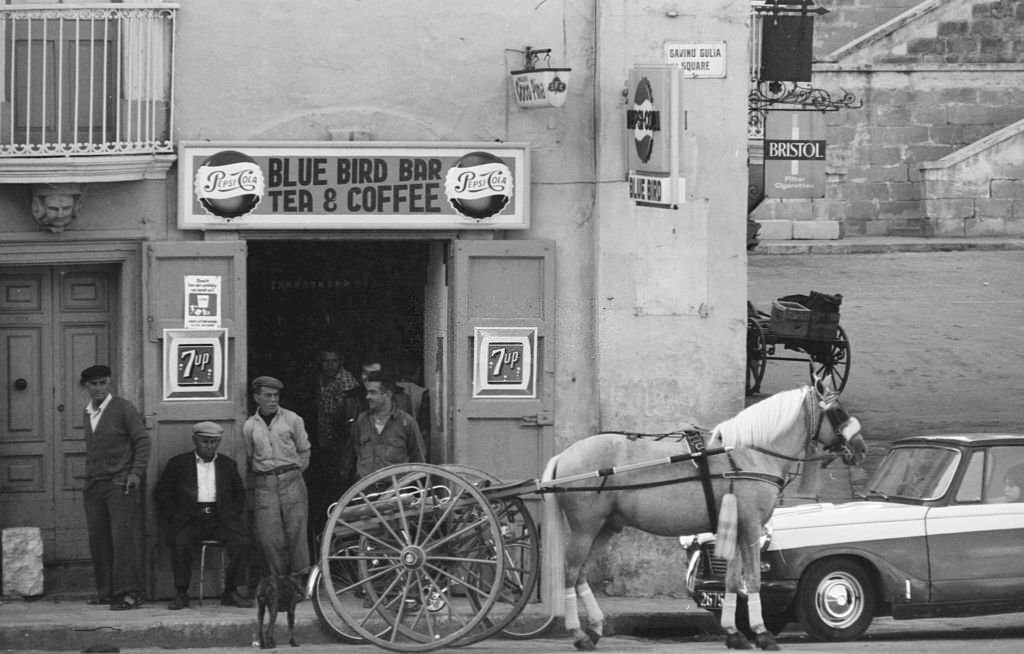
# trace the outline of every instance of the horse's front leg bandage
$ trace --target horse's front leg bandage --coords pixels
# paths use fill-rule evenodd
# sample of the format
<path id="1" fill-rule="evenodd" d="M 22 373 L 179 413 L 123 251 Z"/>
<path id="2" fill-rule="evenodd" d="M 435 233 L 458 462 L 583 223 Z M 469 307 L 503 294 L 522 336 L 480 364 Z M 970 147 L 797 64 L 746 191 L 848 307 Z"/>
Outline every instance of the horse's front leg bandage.
<path id="1" fill-rule="evenodd" d="M 588 625 L 599 635 L 603 635 L 603 629 L 604 615 L 588 583 L 585 582 L 576 586 L 576 593 L 582 603 L 587 616 Z"/>
<path id="2" fill-rule="evenodd" d="M 737 631 L 736 626 L 735 616 L 737 605 L 737 593 L 725 593 L 723 599 L 721 617 L 721 627 L 728 633 L 732 633 Z"/>
<path id="3" fill-rule="evenodd" d="M 578 611 L 577 596 L 575 590 L 570 587 L 565 589 L 565 614 L 564 618 L 566 630 L 571 631 L 579 630 L 580 626 Z"/>
<path id="4" fill-rule="evenodd" d="M 763 621 L 761 600 L 759 592 L 747 593 L 748 622 L 751 628 L 754 633 L 761 633 L 767 631 Z"/>

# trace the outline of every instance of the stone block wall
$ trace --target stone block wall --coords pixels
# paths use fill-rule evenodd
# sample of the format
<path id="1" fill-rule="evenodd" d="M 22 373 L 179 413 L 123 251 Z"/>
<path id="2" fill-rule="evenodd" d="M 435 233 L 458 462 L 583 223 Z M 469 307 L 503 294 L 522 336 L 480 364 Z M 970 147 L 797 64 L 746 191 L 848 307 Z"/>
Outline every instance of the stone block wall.
<path id="1" fill-rule="evenodd" d="M 837 97 L 845 90 L 851 92 L 864 104 L 859 108 L 826 112 L 827 156 L 826 198 L 814 200 L 765 201 L 751 214 L 755 220 L 840 221 L 839 235 L 905 235 L 1020 234 L 1024 213 L 1004 197 L 968 196 L 969 211 L 958 216 L 951 197 L 943 197 L 944 207 L 937 215 L 932 213 L 938 205 L 929 204 L 921 168 L 980 142 L 1024 117 L 1024 0 L 924 0 L 900 14 L 898 18 L 859 37 L 829 54 L 832 60 L 815 64 L 813 85 Z M 856 0 L 829 2 L 818 2 L 833 10 L 815 23 L 841 25 L 848 19 L 838 15 L 863 15 L 880 10 L 885 3 Z M 988 182 L 992 193 L 1014 194 L 1013 182 L 995 176 Z M 954 221 L 966 215 L 986 216 L 968 229 Z M 972 157 L 984 161 L 988 155 L 977 150 Z M 1016 139 L 1006 148 L 1024 148 Z M 1024 149 L 1014 155 L 1024 160 Z"/>
<path id="2" fill-rule="evenodd" d="M 996 0 L 984 2 L 975 2 L 970 5 L 966 14 L 961 17 L 936 21 L 934 34 L 910 39 L 901 50 L 878 58 L 879 63 L 947 63 L 999 63 L 1024 61 L 1024 33 L 1021 28 L 1021 22 L 1024 17 L 1024 0 Z"/>
<path id="3" fill-rule="evenodd" d="M 866 74 L 858 72 L 836 72 L 824 78 L 834 80 L 828 85 L 851 89 L 864 100 L 864 107 L 827 114 L 829 171 L 825 208 L 815 211 L 816 215 L 842 221 L 844 235 L 929 235 L 946 233 L 932 221 L 924 200 L 928 194 L 922 182 L 921 166 L 945 157 L 981 140 L 1024 117 L 1024 89 L 1016 85 L 1022 70 L 974 69 L 963 71 L 929 71 L 916 66 Z"/>
<path id="4" fill-rule="evenodd" d="M 1024 236 L 1024 119 L 937 161 L 922 165 L 925 212 L 934 227 L 936 233 L 967 236 L 1002 235 Z"/>
<path id="5" fill-rule="evenodd" d="M 918 4 L 921 0 L 817 0 L 815 4 L 828 10 L 828 13 L 816 17 L 815 24 L 813 50 L 816 55 L 830 52 L 860 36 L 877 26 L 885 23 L 906 10 Z"/>

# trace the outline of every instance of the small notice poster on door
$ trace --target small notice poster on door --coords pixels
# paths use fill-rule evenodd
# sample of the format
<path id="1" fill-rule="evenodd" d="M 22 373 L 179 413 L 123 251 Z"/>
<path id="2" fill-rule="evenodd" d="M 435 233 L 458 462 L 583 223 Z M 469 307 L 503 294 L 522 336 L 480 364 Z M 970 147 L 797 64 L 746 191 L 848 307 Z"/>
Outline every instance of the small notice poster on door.
<path id="1" fill-rule="evenodd" d="M 216 329 L 221 327 L 221 276 L 198 276 L 188 275 L 184 277 L 185 300 L 185 308 L 184 325 L 186 329 Z"/>

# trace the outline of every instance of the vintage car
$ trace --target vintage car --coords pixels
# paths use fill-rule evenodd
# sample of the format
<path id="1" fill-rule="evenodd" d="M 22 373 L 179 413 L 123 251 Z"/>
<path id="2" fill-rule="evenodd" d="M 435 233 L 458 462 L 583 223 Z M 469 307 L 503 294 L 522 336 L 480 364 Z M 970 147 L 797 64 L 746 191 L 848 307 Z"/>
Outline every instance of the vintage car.
<path id="1" fill-rule="evenodd" d="M 910 437 L 895 441 L 864 488 L 862 499 L 839 504 L 818 503 L 777 508 L 763 536 L 761 597 L 766 627 L 777 635 L 787 624 L 799 621 L 812 638 L 834 641 L 854 640 L 864 634 L 875 616 L 889 615 L 896 619 L 966 616 L 1024 611 L 1024 498 L 1019 487 L 1024 483 L 1024 435 L 990 434 L 955 434 Z M 714 556 L 714 537 L 708 533 L 679 539 L 691 552 L 687 575 L 688 588 L 697 605 L 719 614 L 724 586 L 725 561 Z M 745 614 L 741 614 L 737 625 L 745 627 Z"/>

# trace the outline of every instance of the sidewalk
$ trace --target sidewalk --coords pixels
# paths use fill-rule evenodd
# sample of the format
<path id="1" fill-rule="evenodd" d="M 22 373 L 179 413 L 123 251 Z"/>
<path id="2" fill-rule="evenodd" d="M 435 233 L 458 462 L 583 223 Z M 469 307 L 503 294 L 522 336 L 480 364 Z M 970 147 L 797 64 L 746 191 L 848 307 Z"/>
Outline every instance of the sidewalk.
<path id="1" fill-rule="evenodd" d="M 959 238 L 955 237 L 871 237 L 857 236 L 835 240 L 762 240 L 749 254 L 754 255 L 829 254 L 870 254 L 900 252 L 945 252 L 971 250 L 1024 250 L 1024 238 L 988 237 Z"/>
<path id="2" fill-rule="evenodd" d="M 176 611 L 167 610 L 165 600 L 145 604 L 137 610 L 113 612 L 105 607 L 88 606 L 82 599 L 52 600 L 8 600 L 0 603 L 0 650 L 80 651 L 90 647 L 121 648 L 161 647 L 172 649 L 248 646 L 257 638 L 256 610 L 221 606 L 216 598 L 203 606 Z M 676 634 L 716 633 L 718 628 L 716 619 L 687 599 L 655 598 L 599 598 L 606 617 L 605 635 L 671 631 Z M 333 638 L 320 628 L 311 603 L 305 600 L 299 604 L 296 614 L 296 640 L 301 645 L 334 643 Z M 285 615 L 278 614 L 277 637 L 279 643 L 286 642 L 287 626 Z M 553 635 L 564 633 L 557 623 L 552 630 Z"/>

